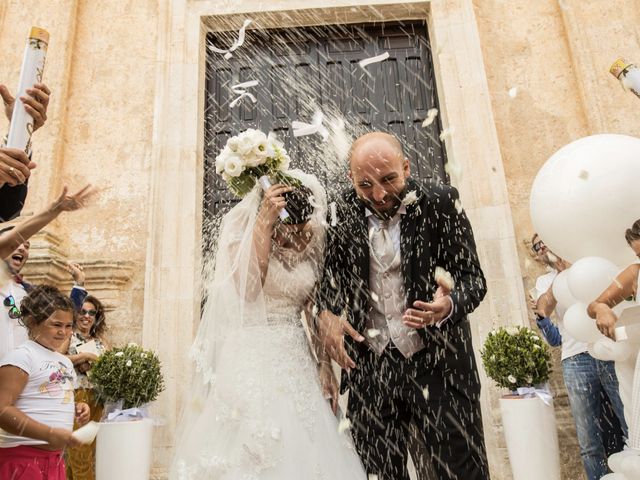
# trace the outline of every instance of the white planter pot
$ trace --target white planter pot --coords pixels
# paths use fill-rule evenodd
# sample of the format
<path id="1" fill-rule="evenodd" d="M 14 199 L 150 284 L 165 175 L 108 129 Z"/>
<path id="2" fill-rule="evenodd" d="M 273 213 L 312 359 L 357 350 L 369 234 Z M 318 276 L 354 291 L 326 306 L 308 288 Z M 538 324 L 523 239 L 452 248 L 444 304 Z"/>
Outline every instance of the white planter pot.
<path id="1" fill-rule="evenodd" d="M 101 423 L 96 442 L 96 480 L 148 480 L 150 473 L 152 449 L 153 422 L 148 419 L 135 421 L 108 423 Z"/>
<path id="2" fill-rule="evenodd" d="M 514 480 L 560 480 L 559 446 L 558 442 L 555 417 L 553 405 L 546 405 L 540 398 L 502 397 L 500 401 L 503 427 Z"/>

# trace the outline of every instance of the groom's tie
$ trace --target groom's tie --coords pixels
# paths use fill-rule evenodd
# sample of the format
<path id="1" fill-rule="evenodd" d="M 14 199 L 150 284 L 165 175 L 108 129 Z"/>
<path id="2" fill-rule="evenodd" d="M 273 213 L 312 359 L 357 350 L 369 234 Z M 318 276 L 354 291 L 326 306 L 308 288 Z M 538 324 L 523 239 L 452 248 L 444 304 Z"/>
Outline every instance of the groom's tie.
<path id="1" fill-rule="evenodd" d="M 389 225 L 389 220 L 385 221 L 381 221 L 379 225 L 374 228 L 373 231 L 371 240 L 372 244 L 372 248 L 374 255 L 385 271 L 392 263 L 396 255 L 395 249 L 388 229 Z"/>

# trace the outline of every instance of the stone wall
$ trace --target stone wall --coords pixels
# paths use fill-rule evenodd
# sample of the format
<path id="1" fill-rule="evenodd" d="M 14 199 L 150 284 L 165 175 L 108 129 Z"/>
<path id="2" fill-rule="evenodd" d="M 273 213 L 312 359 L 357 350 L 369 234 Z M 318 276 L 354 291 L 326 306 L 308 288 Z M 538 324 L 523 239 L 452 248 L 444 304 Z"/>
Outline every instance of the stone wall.
<path id="1" fill-rule="evenodd" d="M 71 283 L 62 266 L 69 259 L 86 265 L 88 288 L 108 304 L 111 343 L 135 341 L 158 350 L 165 365 L 168 386 L 157 407 L 168 423 L 156 435 L 156 476 L 163 477 L 182 403 L 181 394 L 188 386 L 185 353 L 197 326 L 199 306 L 198 289 L 202 184 L 204 34 L 210 29 L 226 29 L 250 15 L 259 25 L 307 25 L 320 19 L 323 23 L 372 21 L 422 18 L 428 21 L 444 123 L 455 131 L 447 141 L 448 157 L 462 166 L 464 174 L 458 186 L 476 234 L 480 256 L 489 280 L 489 296 L 473 317 L 476 348 L 495 326 L 528 323 L 524 296 L 541 270 L 529 258 L 527 242 L 532 228 L 528 213 L 529 190 L 538 169 L 552 153 L 568 142 L 592 133 L 611 132 L 640 135 L 639 100 L 624 91 L 606 71 L 618 55 L 640 62 L 640 4 L 631 0 L 438 0 L 426 1 L 298 0 L 223 2 L 204 0 L 130 0 L 78 1 L 6 0 L 0 3 L 0 81 L 15 91 L 26 35 L 33 24 L 52 33 L 44 79 L 53 90 L 47 126 L 34 137 L 36 168 L 24 216 L 43 208 L 67 183 L 74 189 L 89 181 L 101 190 L 93 208 L 63 216 L 34 240 L 26 275 L 32 280 L 53 282 L 68 289 Z M 500 393 L 484 378 L 483 409 L 493 479 L 510 479 L 496 402 Z M 563 479 L 583 478 L 574 433 L 557 361 L 554 386 L 561 443 L 570 447 L 563 452 Z M 517 86 L 515 99 L 507 93 Z"/>

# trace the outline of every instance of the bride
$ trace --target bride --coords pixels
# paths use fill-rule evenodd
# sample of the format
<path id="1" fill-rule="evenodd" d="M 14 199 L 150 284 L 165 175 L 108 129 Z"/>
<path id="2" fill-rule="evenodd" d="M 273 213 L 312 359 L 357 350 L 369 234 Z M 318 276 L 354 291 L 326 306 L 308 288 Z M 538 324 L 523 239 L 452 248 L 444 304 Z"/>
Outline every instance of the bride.
<path id="1" fill-rule="evenodd" d="M 192 388 L 184 398 L 185 413 L 177 440 L 170 478 L 177 480 L 206 479 L 314 480 L 366 479 L 366 475 L 348 436 L 340 431 L 334 412 L 337 406 L 337 387 L 328 358 L 319 353 L 319 368 L 311 350 L 301 319 L 301 311 L 311 309 L 310 301 L 323 256 L 326 194 L 314 176 L 296 170 L 288 172 L 303 185 L 294 188 L 275 184 L 263 194 L 258 185 L 222 219 L 215 264 L 205 292 L 207 296 L 201 323 L 192 351 L 196 369 Z M 278 220 L 279 213 L 285 206 L 289 217 L 286 222 Z"/>

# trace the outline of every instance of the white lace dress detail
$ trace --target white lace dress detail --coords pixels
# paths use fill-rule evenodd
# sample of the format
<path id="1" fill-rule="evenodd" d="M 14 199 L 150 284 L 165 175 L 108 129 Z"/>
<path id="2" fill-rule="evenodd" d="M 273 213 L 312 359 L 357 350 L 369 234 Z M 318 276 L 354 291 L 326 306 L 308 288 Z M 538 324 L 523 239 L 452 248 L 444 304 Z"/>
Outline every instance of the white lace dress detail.
<path id="1" fill-rule="evenodd" d="M 366 475 L 347 435 L 338 433 L 338 424 L 321 392 L 316 367 L 301 320 L 301 312 L 315 285 L 316 273 L 314 264 L 305 252 L 297 252 L 274 247 L 263 290 L 267 314 L 267 325 L 246 327 L 236 330 L 227 338 L 220 358 L 213 392 L 203 405 L 193 405 L 203 410 L 189 437 L 188 458 L 178 458 L 174 478 L 181 480 L 209 479 L 222 480 L 312 480 L 365 479 Z"/>

